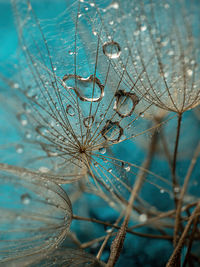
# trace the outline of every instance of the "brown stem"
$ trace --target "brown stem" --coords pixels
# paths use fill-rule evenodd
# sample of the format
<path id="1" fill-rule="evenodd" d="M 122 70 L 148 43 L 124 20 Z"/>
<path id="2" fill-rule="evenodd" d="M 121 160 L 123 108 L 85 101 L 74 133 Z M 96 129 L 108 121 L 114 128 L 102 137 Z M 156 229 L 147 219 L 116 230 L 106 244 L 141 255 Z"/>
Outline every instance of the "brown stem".
<path id="1" fill-rule="evenodd" d="M 143 171 L 141 171 L 138 176 L 136 180 L 129 199 L 128 205 L 126 209 L 125 217 L 120 229 L 119 230 L 116 237 L 112 243 L 110 256 L 107 265 L 107 267 L 113 267 L 117 261 L 120 255 L 121 249 L 122 249 L 126 234 L 127 230 L 128 223 L 130 219 L 133 204 L 143 183 L 146 173 Z M 143 164 L 143 169 L 148 169 L 150 165 L 153 155 L 154 154 L 157 141 L 157 133 L 155 128 L 154 130 L 148 154 L 146 159 Z"/>
<path id="2" fill-rule="evenodd" d="M 178 265 L 180 261 L 179 262 L 181 251 L 183 246 L 191 225 L 196 216 L 199 216 L 200 208 L 200 203 L 199 201 L 189 220 L 178 242 L 166 266 L 167 267 L 171 267 L 180 266 Z"/>
<path id="3" fill-rule="evenodd" d="M 172 236 L 166 235 L 160 235 L 148 234 L 132 231 L 129 227 L 127 230 L 128 233 L 142 237 L 149 238 L 161 239 L 168 240 L 172 240 L 173 238 Z M 75 220 L 79 220 L 92 222 L 100 224 L 107 226 L 112 227 L 116 229 L 120 229 L 121 227 L 110 223 L 99 220 L 92 218 L 88 218 L 75 215 L 74 214 L 72 218 Z"/>
<path id="4" fill-rule="evenodd" d="M 180 195 L 178 200 L 176 214 L 175 224 L 174 233 L 174 237 L 173 242 L 174 246 L 176 246 L 178 238 L 178 234 L 180 225 L 180 221 L 182 205 L 183 199 L 186 192 L 189 181 L 190 178 L 193 170 L 197 161 L 198 155 L 199 157 L 200 149 L 200 143 L 199 143 L 192 159 L 188 170 L 184 181 L 183 187 L 182 187 Z"/>
<path id="5" fill-rule="evenodd" d="M 178 183 L 176 179 L 176 174 L 177 158 L 178 148 L 180 136 L 181 123 L 182 119 L 182 113 L 178 113 L 178 117 L 177 128 L 175 144 L 173 157 L 172 168 L 172 178 L 173 186 L 174 196 L 175 206 L 177 206 L 177 194 L 176 189 L 178 185 Z"/>

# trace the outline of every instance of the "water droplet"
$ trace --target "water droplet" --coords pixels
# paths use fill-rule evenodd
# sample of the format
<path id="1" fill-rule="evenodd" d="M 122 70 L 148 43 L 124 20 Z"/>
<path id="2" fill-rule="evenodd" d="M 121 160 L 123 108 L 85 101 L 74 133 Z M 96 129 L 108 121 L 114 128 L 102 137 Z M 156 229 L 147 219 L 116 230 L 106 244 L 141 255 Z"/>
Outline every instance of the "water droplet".
<path id="1" fill-rule="evenodd" d="M 107 8 L 107 10 L 111 8 L 115 9 L 119 9 L 119 3 L 115 2 L 111 3 Z"/>
<path id="2" fill-rule="evenodd" d="M 180 192 L 180 188 L 179 187 L 175 187 L 174 190 L 175 193 L 179 193 Z"/>
<path id="3" fill-rule="evenodd" d="M 114 143 L 118 142 L 120 141 L 120 137 L 121 137 L 123 133 L 123 129 L 124 128 L 120 127 L 119 122 L 113 122 L 109 120 L 107 120 L 106 124 L 103 128 L 101 134 L 102 132 L 102 135 L 105 139 Z"/>
<path id="4" fill-rule="evenodd" d="M 20 144 L 16 146 L 16 151 L 18 154 L 22 154 L 24 150 L 24 149 L 23 145 Z"/>
<path id="5" fill-rule="evenodd" d="M 30 205 L 31 198 L 29 194 L 24 194 L 22 195 L 21 196 L 21 200 L 22 204 L 28 205 L 29 203 Z"/>
<path id="6" fill-rule="evenodd" d="M 120 90 L 115 93 L 116 101 L 115 101 L 113 109 L 117 112 L 119 116 L 123 118 L 124 117 L 131 116 L 134 110 L 136 105 L 139 103 L 139 99 L 136 95 L 135 93 L 131 93 L 123 91 L 124 90 Z"/>
<path id="7" fill-rule="evenodd" d="M 106 153 L 106 149 L 107 148 L 103 147 L 99 149 L 99 151 L 101 154 L 105 154 Z"/>
<path id="8" fill-rule="evenodd" d="M 146 25 L 143 25 L 140 27 L 141 31 L 144 31 L 142 32 L 146 31 L 147 27 Z"/>
<path id="9" fill-rule="evenodd" d="M 75 55 L 75 52 L 73 51 L 68 51 L 69 55 Z"/>
<path id="10" fill-rule="evenodd" d="M 68 104 L 66 108 L 66 113 L 70 116 L 74 116 L 75 114 L 74 108 L 69 104 Z"/>
<path id="11" fill-rule="evenodd" d="M 91 128 L 92 125 L 94 121 L 94 116 L 90 115 L 92 116 L 88 116 L 88 117 L 83 119 L 83 123 L 86 128 Z"/>
<path id="12" fill-rule="evenodd" d="M 142 223 L 146 222 L 147 220 L 147 215 L 145 214 L 141 214 L 139 217 L 139 221 Z"/>
<path id="13" fill-rule="evenodd" d="M 115 59 L 119 57 L 121 53 L 121 49 L 119 44 L 117 42 L 113 41 L 108 41 L 110 42 L 105 42 L 103 45 L 103 52 L 108 58 Z"/>
<path id="14" fill-rule="evenodd" d="M 31 134 L 28 130 L 25 134 L 25 138 L 28 139 L 32 138 L 31 137 Z"/>
<path id="15" fill-rule="evenodd" d="M 164 189 L 160 189 L 160 193 L 162 194 L 166 191 Z"/>
<path id="16" fill-rule="evenodd" d="M 110 174 L 112 172 L 112 168 L 109 168 L 108 171 Z"/>
<path id="17" fill-rule="evenodd" d="M 188 69 L 187 72 L 188 76 L 192 76 L 193 75 L 193 71 L 190 69 Z"/>
<path id="18" fill-rule="evenodd" d="M 49 171 L 49 169 L 47 167 L 43 166 L 41 166 L 38 170 L 43 173 L 48 173 Z"/>
<path id="19" fill-rule="evenodd" d="M 30 114 L 31 113 L 31 109 L 29 105 L 27 103 L 23 103 L 23 107 L 26 113 Z"/>
<path id="20" fill-rule="evenodd" d="M 18 89 L 19 88 L 19 84 L 17 83 L 15 83 L 11 86 L 15 89 Z"/>
<path id="21" fill-rule="evenodd" d="M 40 135 L 44 136 L 47 135 L 48 131 L 46 127 L 42 126 L 38 126 L 37 128 L 36 126 L 36 133 L 37 131 Z"/>
<path id="22" fill-rule="evenodd" d="M 73 89 L 79 98 L 83 101 L 94 102 L 98 102 L 103 98 L 104 94 L 104 87 L 101 83 L 99 79 L 92 75 L 91 74 L 88 78 L 84 78 L 80 76 L 72 74 L 68 74 L 70 75 L 65 75 L 63 78 L 63 80 L 67 86 L 68 89 Z"/>
<path id="23" fill-rule="evenodd" d="M 25 114 L 23 113 L 19 114 L 18 113 L 17 117 L 19 120 L 22 126 L 26 126 L 28 124 L 28 120 Z"/>
<path id="24" fill-rule="evenodd" d="M 127 172 L 129 172 L 131 168 L 129 168 L 131 167 L 127 164 L 124 165 L 124 170 Z"/>

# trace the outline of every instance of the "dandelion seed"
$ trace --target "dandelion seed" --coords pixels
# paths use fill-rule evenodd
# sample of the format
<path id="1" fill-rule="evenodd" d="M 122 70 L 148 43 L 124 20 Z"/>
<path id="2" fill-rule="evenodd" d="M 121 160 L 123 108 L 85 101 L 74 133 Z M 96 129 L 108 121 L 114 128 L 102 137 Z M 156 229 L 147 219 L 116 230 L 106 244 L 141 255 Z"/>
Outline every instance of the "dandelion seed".
<path id="1" fill-rule="evenodd" d="M 22 169 L 19 176 L 19 169 L 1 164 L 0 167 L 0 178 L 1 190 L 0 209 L 2 214 L 4 214 L 0 219 L 0 229 L 4 242 L 1 242 L 0 257 L 1 264 L 8 261 L 19 257 L 20 256 L 31 255 L 42 250 L 46 253 L 52 248 L 58 245 L 63 239 L 68 231 L 71 221 L 72 213 L 70 201 L 64 191 L 55 184 L 49 181 L 44 182 L 36 175 L 26 174 L 25 176 Z M 56 237 L 57 239 L 50 243 L 48 241 L 51 237 Z M 49 196 L 51 199 L 51 204 L 48 204 L 46 200 Z M 64 220 L 67 215 L 68 220 Z"/>

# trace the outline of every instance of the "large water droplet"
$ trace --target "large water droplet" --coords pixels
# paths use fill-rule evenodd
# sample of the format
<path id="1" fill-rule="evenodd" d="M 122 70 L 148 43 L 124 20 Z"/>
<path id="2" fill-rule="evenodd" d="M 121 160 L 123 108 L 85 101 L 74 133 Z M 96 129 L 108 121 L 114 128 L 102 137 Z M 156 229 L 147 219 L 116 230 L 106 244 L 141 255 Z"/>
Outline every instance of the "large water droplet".
<path id="1" fill-rule="evenodd" d="M 136 95 L 135 93 L 126 92 L 122 90 L 120 90 L 115 93 L 116 101 L 115 101 L 113 109 L 117 112 L 119 116 L 123 118 L 124 117 L 131 116 L 134 110 L 136 105 L 139 103 L 139 99 Z"/>
<path id="2" fill-rule="evenodd" d="M 83 77 L 76 75 L 70 74 L 64 76 L 63 79 L 68 89 L 73 89 L 79 98 L 83 101 L 94 102 L 98 102 L 103 98 L 104 94 L 104 87 L 101 83 L 99 79 L 92 75 L 91 75 L 87 78 L 83 78 Z"/>
<path id="3" fill-rule="evenodd" d="M 91 128 L 92 125 L 94 121 L 94 116 L 90 115 L 92 116 L 88 116 L 87 118 L 84 118 L 83 122 L 85 127 L 87 128 Z"/>
<path id="4" fill-rule="evenodd" d="M 24 194 L 22 195 L 21 196 L 21 202 L 26 205 L 30 204 L 31 198 L 29 194 Z"/>
<path id="5" fill-rule="evenodd" d="M 74 116 L 75 114 L 74 108 L 69 104 L 68 104 L 66 108 L 66 111 L 69 116 Z"/>
<path id="6" fill-rule="evenodd" d="M 106 125 L 103 127 L 102 132 L 101 131 L 103 137 L 107 140 L 112 142 L 115 143 L 120 141 L 120 138 L 123 134 L 123 129 L 119 124 L 119 122 L 113 122 L 109 120 L 107 120 Z"/>
<path id="7" fill-rule="evenodd" d="M 108 41 L 110 42 L 105 42 L 103 45 L 103 53 L 108 57 L 112 59 L 115 59 L 119 57 L 121 53 L 121 49 L 119 44 L 117 42 L 113 41 Z"/>

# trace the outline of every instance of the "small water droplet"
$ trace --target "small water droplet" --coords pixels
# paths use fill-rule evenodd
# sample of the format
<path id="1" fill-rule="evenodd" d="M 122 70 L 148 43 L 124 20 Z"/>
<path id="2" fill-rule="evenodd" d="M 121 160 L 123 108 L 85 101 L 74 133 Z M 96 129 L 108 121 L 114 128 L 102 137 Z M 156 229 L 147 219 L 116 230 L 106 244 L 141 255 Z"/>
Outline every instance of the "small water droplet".
<path id="1" fill-rule="evenodd" d="M 31 109 L 29 105 L 27 103 L 23 103 L 23 107 L 26 113 L 29 114 L 31 113 Z"/>
<path id="2" fill-rule="evenodd" d="M 48 173 L 49 171 L 49 169 L 47 167 L 43 166 L 41 166 L 38 170 L 43 173 Z"/>
<path id="3" fill-rule="evenodd" d="M 112 168 L 109 168 L 108 171 L 110 174 L 112 172 Z"/>
<path id="4" fill-rule="evenodd" d="M 147 27 L 146 25 L 142 25 L 140 28 L 142 32 L 146 31 Z"/>
<path id="5" fill-rule="evenodd" d="M 164 189 L 160 189 L 160 193 L 162 194 L 166 191 Z"/>
<path id="6" fill-rule="evenodd" d="M 31 137 L 31 134 L 28 130 L 25 134 L 25 138 L 28 139 L 32 138 Z"/>
<path id="7" fill-rule="evenodd" d="M 187 72 L 188 76 L 192 76 L 193 75 L 193 71 L 190 69 L 188 69 Z"/>
<path id="8" fill-rule="evenodd" d="M 19 88 L 19 84 L 17 83 L 15 83 L 11 86 L 15 89 L 18 89 Z"/>
<path id="9" fill-rule="evenodd" d="M 106 124 L 103 128 L 101 133 L 102 135 L 105 139 L 114 143 L 119 142 L 121 137 L 123 134 L 123 129 L 119 124 L 119 122 L 113 122 L 109 120 L 107 120 Z"/>
<path id="10" fill-rule="evenodd" d="M 36 133 L 37 131 L 40 135 L 44 136 L 47 135 L 48 131 L 49 130 L 45 127 L 43 126 L 39 126 L 37 127 L 36 128 Z"/>
<path id="11" fill-rule="evenodd" d="M 117 42 L 113 41 L 108 41 L 110 42 L 105 42 L 103 45 L 103 52 L 108 58 L 113 59 L 119 58 L 120 54 L 121 54 L 121 50 L 120 46 Z"/>
<path id="12" fill-rule="evenodd" d="M 19 114 L 18 113 L 17 117 L 19 120 L 22 126 L 26 126 L 28 124 L 28 120 L 25 114 L 23 113 Z"/>
<path id="13" fill-rule="evenodd" d="M 84 78 L 78 75 L 71 74 L 63 76 L 63 79 L 68 89 L 73 89 L 77 95 L 82 101 L 95 102 L 100 102 L 104 95 L 104 86 L 103 86 L 98 78 L 92 75 L 91 74 L 88 78 Z"/>
<path id="14" fill-rule="evenodd" d="M 139 217 L 139 221 L 142 223 L 146 222 L 147 220 L 147 215 L 145 214 L 141 214 Z"/>
<path id="15" fill-rule="evenodd" d="M 117 112 L 119 116 L 123 118 L 124 117 L 131 116 L 134 110 L 136 105 L 139 103 L 139 99 L 136 95 L 135 93 L 126 92 L 122 90 L 120 90 L 115 93 L 116 101 L 115 101 L 113 109 Z"/>
<path id="16" fill-rule="evenodd" d="M 31 198 L 29 194 L 24 194 L 22 195 L 21 196 L 21 200 L 22 204 L 28 205 L 29 203 L 30 205 Z"/>
<path id="17" fill-rule="evenodd" d="M 24 150 L 24 149 L 23 145 L 20 144 L 16 146 L 16 151 L 18 154 L 22 154 Z"/>
<path id="18" fill-rule="evenodd" d="M 106 153 L 106 149 L 107 148 L 103 147 L 99 149 L 99 151 L 101 154 L 105 154 Z"/>
<path id="19" fill-rule="evenodd" d="M 70 116 L 74 116 L 75 114 L 74 108 L 69 104 L 68 104 L 66 108 L 66 113 Z"/>
<path id="20" fill-rule="evenodd" d="M 127 172 L 129 172 L 131 168 L 129 168 L 131 167 L 127 164 L 124 165 L 124 170 Z"/>
<path id="21" fill-rule="evenodd" d="M 88 117 L 83 119 L 83 123 L 86 128 L 91 128 L 92 125 L 94 121 L 94 116 L 90 115 L 92 116 L 88 116 Z"/>
<path id="22" fill-rule="evenodd" d="M 180 188 L 179 187 L 175 187 L 174 190 L 175 193 L 179 193 L 180 192 Z"/>

